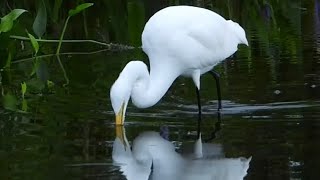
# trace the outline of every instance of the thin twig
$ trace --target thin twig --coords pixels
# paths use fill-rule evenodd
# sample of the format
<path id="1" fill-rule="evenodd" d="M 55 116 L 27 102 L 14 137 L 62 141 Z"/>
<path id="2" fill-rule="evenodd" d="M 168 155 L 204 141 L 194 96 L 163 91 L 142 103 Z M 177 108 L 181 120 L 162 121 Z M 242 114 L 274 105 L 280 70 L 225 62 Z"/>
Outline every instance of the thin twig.
<path id="1" fill-rule="evenodd" d="M 108 51 L 108 49 L 103 49 L 101 50 L 89 52 L 72 52 L 60 53 L 60 55 L 87 55 L 94 54 L 102 52 Z M 27 61 L 32 60 L 35 58 L 33 57 L 29 57 L 31 58 L 27 58 L 15 60 L 10 63 L 12 64 L 19 63 Z M 38 58 L 44 58 L 49 57 L 56 56 L 56 54 L 48 54 L 44 55 L 40 55 L 36 57 Z"/>
<path id="2" fill-rule="evenodd" d="M 102 45 L 108 47 L 110 49 L 115 49 L 117 48 L 125 50 L 134 49 L 134 47 L 132 46 L 118 44 L 114 44 L 110 43 L 110 44 L 94 40 L 63 40 L 60 42 L 67 43 L 92 43 Z M 26 41 L 30 41 L 31 40 L 27 37 L 11 35 L 10 38 L 15 39 Z M 59 40 L 54 40 L 40 39 L 36 39 L 36 41 L 40 42 L 55 43 L 59 43 Z"/>
<path id="3" fill-rule="evenodd" d="M 105 46 L 110 46 L 110 44 L 105 43 L 93 40 L 62 40 L 63 43 L 78 43 L 83 42 L 81 43 L 88 42 L 93 43 Z M 10 38 L 15 39 L 27 41 L 31 41 L 30 40 L 28 37 L 18 36 L 13 35 L 11 36 L 10 37 Z M 55 40 L 39 39 L 35 39 L 39 42 L 57 43 L 59 43 L 59 40 Z"/>

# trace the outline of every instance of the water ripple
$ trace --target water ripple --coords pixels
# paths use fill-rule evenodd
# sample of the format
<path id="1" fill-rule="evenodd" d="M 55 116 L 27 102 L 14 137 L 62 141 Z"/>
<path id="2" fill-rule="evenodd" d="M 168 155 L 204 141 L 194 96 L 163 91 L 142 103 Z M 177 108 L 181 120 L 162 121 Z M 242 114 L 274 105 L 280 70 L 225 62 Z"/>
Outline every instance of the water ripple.
<path id="1" fill-rule="evenodd" d="M 311 101 L 313 102 L 305 101 L 279 102 L 274 103 L 260 104 L 241 104 L 230 101 L 222 101 L 223 107 L 221 113 L 224 115 L 242 115 L 243 118 L 253 117 L 255 116 L 245 116 L 245 114 L 249 114 L 256 112 L 262 111 L 265 113 L 273 113 L 278 112 L 282 110 L 291 110 L 296 109 L 316 107 L 320 107 L 320 101 Z M 157 109 L 140 110 L 134 107 L 128 108 L 127 112 L 127 116 L 139 117 L 160 118 L 181 118 L 181 116 L 189 117 L 194 116 L 198 114 L 198 108 L 196 104 L 187 105 L 170 103 L 162 103 L 162 105 L 157 106 Z M 210 101 L 202 106 L 202 111 L 203 115 L 211 115 L 217 113 L 217 101 Z M 301 118 L 302 115 L 290 114 L 286 114 L 284 118 L 291 119 Z M 267 118 L 271 118 L 271 115 L 261 115 L 256 117 L 258 117 L 263 119 Z M 102 113 L 109 114 L 113 114 L 113 111 L 105 111 Z"/>

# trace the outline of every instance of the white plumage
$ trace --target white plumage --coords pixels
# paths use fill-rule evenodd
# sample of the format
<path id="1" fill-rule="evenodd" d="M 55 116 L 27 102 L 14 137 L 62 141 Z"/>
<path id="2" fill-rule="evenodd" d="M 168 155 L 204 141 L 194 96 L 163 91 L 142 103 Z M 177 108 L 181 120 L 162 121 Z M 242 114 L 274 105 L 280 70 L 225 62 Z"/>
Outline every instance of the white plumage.
<path id="1" fill-rule="evenodd" d="M 200 76 L 210 70 L 217 64 L 236 52 L 238 44 L 248 44 L 245 33 L 242 27 L 236 23 L 230 20 L 226 20 L 222 17 L 214 12 L 206 9 L 188 6 L 173 6 L 161 10 L 152 16 L 146 24 L 142 36 L 142 48 L 149 58 L 150 64 L 150 74 L 146 65 L 141 61 L 132 61 L 127 64 L 111 88 L 110 95 L 113 109 L 117 117 L 116 124 L 123 124 L 127 104 L 131 96 L 133 104 L 140 108 L 146 108 L 154 105 L 162 98 L 175 79 L 179 76 L 193 77 L 192 78 L 197 88 L 200 89 Z"/>

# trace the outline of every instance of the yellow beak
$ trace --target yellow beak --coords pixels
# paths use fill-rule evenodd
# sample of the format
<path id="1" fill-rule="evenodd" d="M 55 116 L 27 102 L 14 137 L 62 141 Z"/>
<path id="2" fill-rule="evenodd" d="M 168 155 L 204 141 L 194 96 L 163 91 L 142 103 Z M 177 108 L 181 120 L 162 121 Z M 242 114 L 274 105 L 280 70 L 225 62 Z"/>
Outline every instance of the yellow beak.
<path id="1" fill-rule="evenodd" d="M 117 122 L 115 122 L 117 126 L 119 125 L 123 126 L 121 125 L 124 125 L 124 107 L 125 103 L 123 103 L 119 112 L 118 113 L 117 115 L 116 113 L 116 117 L 115 121 Z"/>

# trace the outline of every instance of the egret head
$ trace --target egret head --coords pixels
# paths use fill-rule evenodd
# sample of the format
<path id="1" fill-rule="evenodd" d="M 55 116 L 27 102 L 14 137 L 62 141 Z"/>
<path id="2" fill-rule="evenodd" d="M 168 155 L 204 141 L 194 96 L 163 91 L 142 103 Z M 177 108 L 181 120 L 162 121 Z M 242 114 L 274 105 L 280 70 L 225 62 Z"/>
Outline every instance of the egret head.
<path id="1" fill-rule="evenodd" d="M 246 34 L 243 28 L 237 23 L 232 21 L 233 20 L 229 20 L 227 21 L 230 26 L 231 30 L 234 32 L 239 41 L 239 44 L 244 44 L 248 46 L 249 46 L 248 41 L 246 37 Z"/>
<path id="2" fill-rule="evenodd" d="M 134 95 L 134 90 L 138 88 L 136 87 L 140 87 L 144 88 L 144 86 L 140 86 L 144 80 L 145 80 L 148 75 L 148 70 L 146 65 L 141 61 L 130 61 L 124 68 L 117 79 L 112 86 L 110 90 L 110 98 L 113 110 L 115 114 L 116 118 L 116 125 L 123 125 L 124 123 L 125 116 L 126 110 L 130 97 L 133 97 L 132 94 Z"/>
<path id="3" fill-rule="evenodd" d="M 124 78 L 121 78 L 121 73 L 119 77 L 112 86 L 110 92 L 110 97 L 113 110 L 115 114 L 116 120 L 116 125 L 122 125 L 124 124 L 125 114 L 128 102 L 130 98 L 131 90 L 131 89 L 126 82 Z"/>

